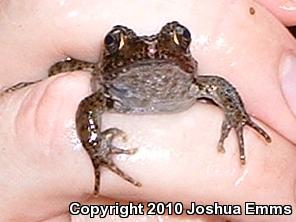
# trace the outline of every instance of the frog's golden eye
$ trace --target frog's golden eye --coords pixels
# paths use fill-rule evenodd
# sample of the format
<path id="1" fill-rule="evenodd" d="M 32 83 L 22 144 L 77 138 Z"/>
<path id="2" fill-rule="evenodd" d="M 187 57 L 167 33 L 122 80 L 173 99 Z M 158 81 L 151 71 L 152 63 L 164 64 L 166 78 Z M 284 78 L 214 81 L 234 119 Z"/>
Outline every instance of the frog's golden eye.
<path id="1" fill-rule="evenodd" d="M 107 34 L 104 41 L 105 47 L 110 54 L 112 54 L 122 49 L 127 43 L 130 39 L 134 39 L 136 36 L 136 34 L 130 29 L 126 27 L 121 25 L 116 25 L 118 26 L 114 26 L 111 31 Z"/>
<path id="2" fill-rule="evenodd" d="M 187 49 L 189 47 L 191 40 L 191 35 L 188 29 L 185 27 L 179 24 L 175 27 L 173 34 L 173 39 L 175 43 L 185 49 Z"/>

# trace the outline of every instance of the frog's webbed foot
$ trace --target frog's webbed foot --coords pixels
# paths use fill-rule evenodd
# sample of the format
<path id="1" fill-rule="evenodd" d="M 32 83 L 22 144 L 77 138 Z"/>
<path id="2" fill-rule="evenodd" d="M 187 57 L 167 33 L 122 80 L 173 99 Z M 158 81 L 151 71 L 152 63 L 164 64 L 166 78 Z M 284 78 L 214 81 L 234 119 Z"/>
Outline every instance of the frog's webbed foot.
<path id="1" fill-rule="evenodd" d="M 92 72 L 94 69 L 96 64 L 88 62 L 75 59 L 69 57 L 62 61 L 58 62 L 51 66 L 49 70 L 48 71 L 48 76 L 52 76 L 61 73 L 66 72 L 79 71 L 77 70 Z"/>
<path id="2" fill-rule="evenodd" d="M 258 125 L 254 122 L 251 119 L 244 107 L 244 105 L 237 91 L 229 82 L 222 78 L 217 76 L 196 76 L 195 88 L 196 86 L 195 97 L 198 99 L 209 99 L 222 108 L 224 112 L 225 116 L 222 126 L 221 131 L 221 135 L 218 144 L 218 151 L 225 153 L 224 145 L 224 141 L 228 136 L 231 129 L 234 128 L 238 141 L 239 145 L 240 159 L 242 164 L 245 164 L 246 159 L 245 154 L 244 142 L 243 133 L 243 128 L 247 125 L 254 129 L 254 130 L 264 138 L 266 142 L 270 143 L 271 139 L 269 135 Z"/>
<path id="3" fill-rule="evenodd" d="M 113 162 L 112 155 L 126 154 L 129 155 L 136 154 L 134 153 L 138 150 L 136 148 L 130 149 L 122 149 L 117 147 L 113 145 L 113 141 L 116 137 L 120 137 L 121 138 L 125 141 L 127 140 L 127 136 L 125 132 L 117 128 L 109 128 L 101 133 L 100 136 L 100 147 L 98 151 L 94 154 L 93 158 L 97 159 L 100 165 L 100 166 L 104 166 L 124 179 L 132 184 L 136 186 L 141 186 L 141 183 L 140 183 L 125 173 Z"/>
<path id="4" fill-rule="evenodd" d="M 127 174 L 120 169 L 114 162 L 112 158 L 113 155 L 125 154 L 130 155 L 135 154 L 137 150 L 136 148 L 130 149 L 122 149 L 117 147 L 113 145 L 113 141 L 116 137 L 120 137 L 125 141 L 127 140 L 127 136 L 124 131 L 117 128 L 110 128 L 100 133 L 99 138 L 100 136 L 99 142 L 92 155 L 91 156 L 95 169 L 96 180 L 94 193 L 96 196 L 99 192 L 100 180 L 100 167 L 104 166 L 125 180 L 136 186 L 140 187 L 141 183 L 137 181 Z M 94 149 L 94 147 L 91 148 Z"/>
<path id="5" fill-rule="evenodd" d="M 96 92 L 80 102 L 76 115 L 76 126 L 78 135 L 84 147 L 88 153 L 92 161 L 94 167 L 95 175 L 95 190 L 94 194 L 96 195 L 99 193 L 100 179 L 100 170 L 102 166 L 106 167 L 127 181 L 131 183 L 136 186 L 141 186 L 141 184 L 120 169 L 113 161 L 112 156 L 115 155 L 124 154 L 131 155 L 135 153 L 137 149 L 122 149 L 117 147 L 113 145 L 113 141 L 116 137 L 120 137 L 124 140 L 128 139 L 126 135 L 122 130 L 115 128 L 110 128 L 100 133 L 101 123 L 101 113 L 108 108 L 106 99 L 103 93 L 99 92 Z"/>
<path id="6" fill-rule="evenodd" d="M 251 127 L 264 138 L 266 142 L 270 143 L 271 139 L 269 135 L 259 126 L 254 122 L 252 121 L 248 115 L 242 116 L 240 116 L 242 117 L 237 119 L 237 116 L 226 114 L 222 125 L 221 134 L 218 145 L 218 151 L 223 153 L 225 152 L 224 145 L 224 141 L 228 136 L 231 129 L 234 128 L 236 135 L 238 140 L 239 146 L 240 159 L 242 164 L 245 164 L 246 159 L 245 154 L 244 142 L 243 133 L 243 127 L 247 125 Z"/>

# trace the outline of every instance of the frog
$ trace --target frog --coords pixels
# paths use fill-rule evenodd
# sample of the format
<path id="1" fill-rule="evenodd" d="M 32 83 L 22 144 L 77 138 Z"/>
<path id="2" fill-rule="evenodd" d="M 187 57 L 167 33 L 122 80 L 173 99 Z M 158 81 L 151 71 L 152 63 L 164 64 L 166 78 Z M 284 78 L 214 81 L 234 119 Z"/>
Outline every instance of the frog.
<path id="1" fill-rule="evenodd" d="M 249 126 L 262 137 L 267 143 L 271 143 L 271 138 L 265 130 L 252 120 L 251 116 L 247 112 L 241 97 L 235 87 L 223 77 L 216 75 L 203 75 L 198 72 L 198 61 L 191 55 L 190 46 L 192 39 L 189 29 L 177 21 L 172 21 L 164 25 L 157 34 L 149 35 L 138 35 L 131 29 L 122 25 L 116 25 L 105 35 L 98 62 L 93 63 L 70 57 L 56 63 L 49 68 L 48 75 L 53 76 L 60 73 L 78 71 L 88 71 L 91 75 L 90 82 L 92 93 L 79 103 L 75 119 L 77 134 L 93 165 L 95 178 L 94 195 L 99 195 L 101 167 L 105 167 L 136 187 L 142 187 L 141 183 L 118 167 L 114 162 L 114 156 L 123 154 L 132 155 L 136 153 L 138 149 L 134 148 L 123 149 L 113 144 L 115 138 L 120 137 L 125 140 L 129 137 L 124 131 L 118 128 L 109 128 L 103 131 L 101 129 L 102 113 L 111 112 L 134 115 L 167 114 L 186 111 L 199 101 L 208 101 L 222 109 L 224 116 L 217 148 L 219 152 L 225 153 L 224 142 L 233 128 L 238 141 L 239 155 L 241 165 L 246 164 L 246 159 L 243 132 L 244 127 Z"/>

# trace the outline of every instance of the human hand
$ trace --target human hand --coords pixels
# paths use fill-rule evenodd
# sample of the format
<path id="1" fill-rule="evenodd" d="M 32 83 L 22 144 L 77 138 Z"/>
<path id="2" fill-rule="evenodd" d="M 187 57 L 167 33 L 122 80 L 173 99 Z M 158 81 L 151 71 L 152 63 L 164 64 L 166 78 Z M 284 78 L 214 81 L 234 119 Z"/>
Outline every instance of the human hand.
<path id="1" fill-rule="evenodd" d="M 176 2 L 151 2 L 144 6 L 138 1 L 125 5 L 117 1 L 102 2 L 89 0 L 87 5 L 81 1 L 26 1 L 15 3 L 4 1 L 2 5 L 1 44 L 2 73 L 0 82 L 4 87 L 18 82 L 35 80 L 46 77 L 48 66 L 68 55 L 83 60 L 96 61 L 101 47 L 100 42 L 106 32 L 115 24 L 125 24 L 139 33 L 155 33 L 167 21 L 178 20 L 190 29 L 193 37 L 192 52 L 199 62 L 200 73 L 216 73 L 223 76 L 236 86 L 246 105 L 247 111 L 269 126 L 264 127 L 272 136 L 273 142 L 268 146 L 251 129 L 246 128 L 244 136 L 246 143 L 247 164 L 243 167 L 239 164 L 237 141 L 232 134 L 225 143 L 226 154 L 219 154 L 216 149 L 223 117 L 222 112 L 212 105 L 198 104 L 188 111 L 176 114 L 157 116 L 135 116 L 108 114 L 103 116 L 103 127 L 117 126 L 129 134 L 129 142 L 121 145 L 139 147 L 139 152 L 133 156 L 121 156 L 115 159 L 123 169 L 143 184 L 142 188 L 135 188 L 107 170 L 102 170 L 101 194 L 108 197 L 128 201 L 182 201 L 187 207 L 191 201 L 201 204 L 212 204 L 215 200 L 221 204 L 242 204 L 246 201 L 253 201 L 263 204 L 290 204 L 295 208 L 294 192 L 295 176 L 295 139 L 296 121 L 282 94 L 279 82 L 280 75 L 278 69 L 283 53 L 294 50 L 295 41 L 281 25 L 257 4 L 247 1 L 234 2 L 226 1 L 193 1 L 186 5 Z M 1 143 L 0 168 L 1 221 L 9 220 L 38 221 L 52 218 L 51 221 L 70 221 L 67 213 L 69 201 L 82 201 L 93 189 L 94 177 L 91 163 L 86 153 L 77 141 L 75 134 L 74 117 L 79 101 L 89 93 L 89 82 L 88 73 L 76 72 L 53 77 L 0 98 Z M 238 217 L 226 217 L 231 219 L 243 221 L 278 221 L 279 217 L 265 216 L 252 217 L 243 215 Z M 197 217 L 185 217 L 168 218 L 168 220 L 196 220 Z M 103 204 L 113 200 L 98 199 L 89 201 Z M 73 221 L 83 221 L 82 216 L 72 216 Z M 249 13 L 250 5 L 256 10 L 254 16 Z M 296 218 L 285 216 L 282 220 L 291 221 Z M 203 218 L 203 220 L 223 220 L 220 218 Z"/>

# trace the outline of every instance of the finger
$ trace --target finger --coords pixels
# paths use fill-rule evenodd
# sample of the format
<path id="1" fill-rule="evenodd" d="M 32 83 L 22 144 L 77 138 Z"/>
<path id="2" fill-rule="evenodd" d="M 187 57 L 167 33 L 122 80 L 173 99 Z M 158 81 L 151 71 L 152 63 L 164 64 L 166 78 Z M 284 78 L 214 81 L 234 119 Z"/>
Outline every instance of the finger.
<path id="1" fill-rule="evenodd" d="M 0 186 L 1 198 L 0 209 L 1 213 L 0 218 L 1 221 L 39 221 L 53 217 L 67 212 L 69 202 L 73 199 L 78 200 L 84 198 L 86 193 L 92 193 L 93 182 L 91 178 L 93 174 L 90 161 L 78 142 L 75 131 L 74 120 L 75 110 L 79 101 L 73 97 L 79 98 L 79 92 L 76 91 L 77 85 L 75 79 L 82 81 L 88 79 L 82 76 L 78 78 L 70 75 L 53 78 L 48 80 L 11 93 L 2 95 L 0 99 L 1 112 L 0 117 L 1 126 L 0 127 L 1 140 L 0 149 L 1 153 L 0 158 L 0 173 L 1 181 Z"/>
<path id="2" fill-rule="evenodd" d="M 257 2 L 258 2 L 271 12 L 274 15 L 284 24 L 287 26 L 292 26 L 296 25 L 296 5 L 295 1 L 277 0 L 257 0 Z"/>

